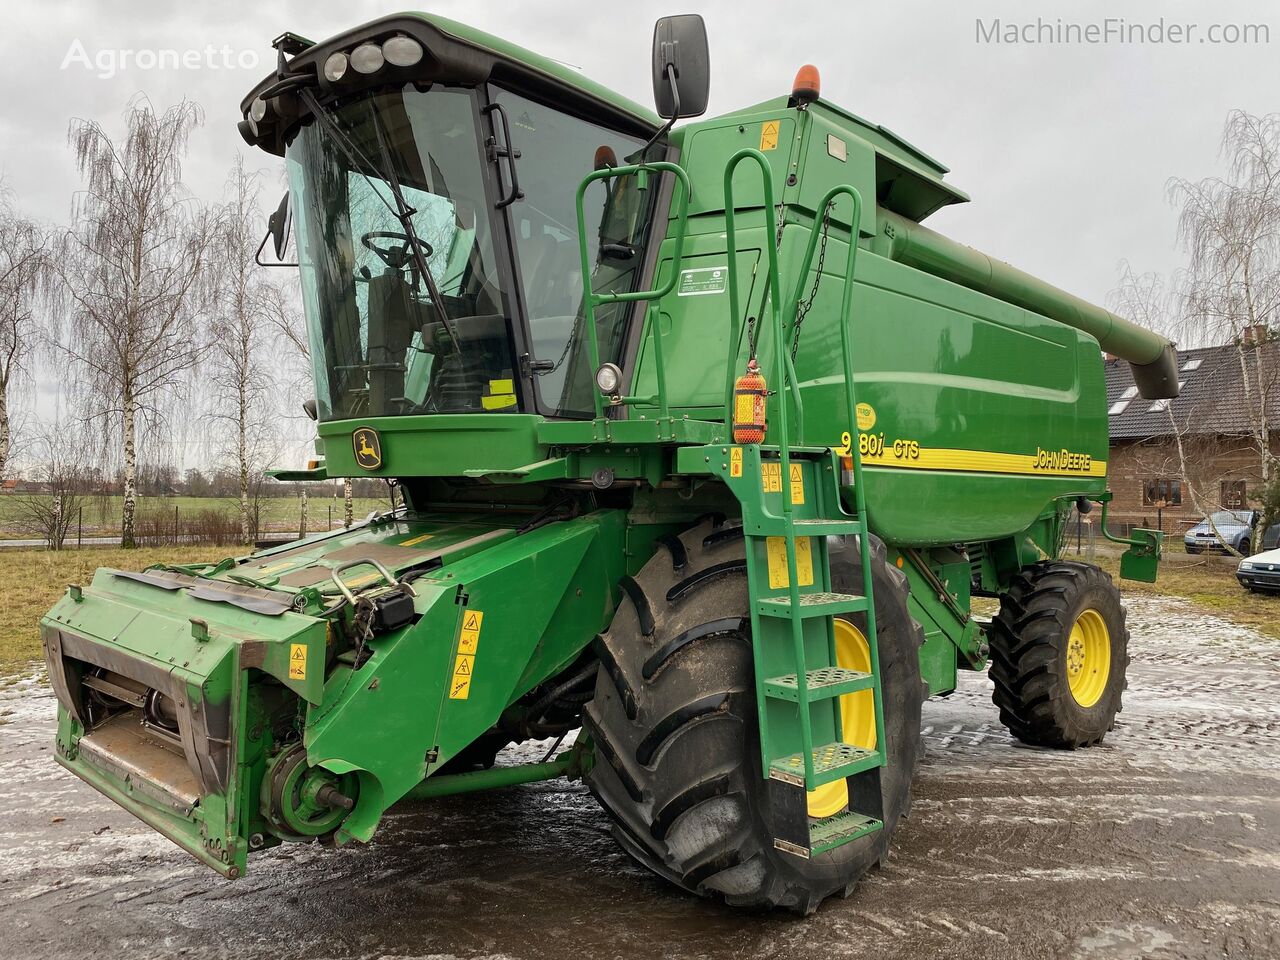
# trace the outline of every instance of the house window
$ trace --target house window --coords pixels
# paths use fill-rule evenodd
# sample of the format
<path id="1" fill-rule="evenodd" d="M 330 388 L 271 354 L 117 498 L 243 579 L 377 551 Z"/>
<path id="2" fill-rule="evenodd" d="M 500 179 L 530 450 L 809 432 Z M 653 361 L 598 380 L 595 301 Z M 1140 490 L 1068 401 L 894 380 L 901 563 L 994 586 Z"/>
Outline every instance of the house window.
<path id="1" fill-rule="evenodd" d="M 1181 483 L 1179 479 L 1161 478 L 1146 481 L 1143 490 L 1143 504 L 1147 506 L 1165 507 L 1178 505 L 1182 504 L 1181 493 Z"/>
<path id="2" fill-rule="evenodd" d="M 1138 390 L 1137 386 L 1128 386 L 1120 395 L 1117 399 L 1110 407 L 1108 411 L 1109 416 L 1116 416 L 1123 412 L 1127 407 L 1129 403 L 1137 394 Z"/>
<path id="3" fill-rule="evenodd" d="M 1242 480 L 1227 480 L 1221 482 L 1221 504 L 1224 509 L 1233 510 L 1241 510 L 1246 508 L 1247 504 L 1246 481 Z"/>
<path id="4" fill-rule="evenodd" d="M 1202 358 L 1194 358 L 1186 361 L 1181 367 L 1181 372 L 1191 372 L 1196 370 L 1202 365 Z"/>

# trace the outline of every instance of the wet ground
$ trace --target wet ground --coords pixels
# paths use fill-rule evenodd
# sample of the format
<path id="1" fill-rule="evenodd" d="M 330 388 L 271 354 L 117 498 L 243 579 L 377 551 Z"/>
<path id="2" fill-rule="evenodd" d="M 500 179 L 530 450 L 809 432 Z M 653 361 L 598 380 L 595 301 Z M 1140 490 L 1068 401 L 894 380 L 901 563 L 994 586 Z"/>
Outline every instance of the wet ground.
<path id="1" fill-rule="evenodd" d="M 1018 747 L 999 726 L 984 677 L 966 676 L 955 695 L 925 705 L 927 757 L 919 772 L 913 816 L 898 829 L 893 858 L 849 899 L 830 901 L 811 918 L 742 915 L 677 893 L 629 862 L 609 837 L 604 818 L 584 789 L 559 782 L 420 805 L 391 816 L 373 844 L 334 852 L 292 845 L 257 858 L 243 881 L 224 882 L 55 766 L 50 759 L 53 702 L 47 689 L 27 681 L 0 692 L 0 957 L 468 957 L 824 957 L 1037 960 L 1041 958 L 1280 958 L 1280 644 L 1168 600 L 1130 602 L 1134 660 L 1121 721 L 1102 747 L 1071 754 Z"/>

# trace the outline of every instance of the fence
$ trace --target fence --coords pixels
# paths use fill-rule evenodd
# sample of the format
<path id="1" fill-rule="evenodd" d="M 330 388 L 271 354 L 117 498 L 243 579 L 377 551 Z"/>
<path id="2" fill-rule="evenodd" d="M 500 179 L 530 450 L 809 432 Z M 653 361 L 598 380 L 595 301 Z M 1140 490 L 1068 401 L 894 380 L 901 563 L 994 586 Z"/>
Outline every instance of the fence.
<path id="1" fill-rule="evenodd" d="M 239 546 L 244 544 L 238 504 L 232 504 L 226 509 L 205 508 L 184 510 L 176 505 L 144 506 L 136 512 L 134 525 L 135 543 L 141 547 L 157 547 L 183 545 Z M 69 517 L 63 514 L 59 501 L 53 512 L 52 529 L 45 529 L 32 539 L 14 539 L 13 546 L 29 547 L 40 541 L 52 550 L 114 545 L 120 542 L 119 534 L 113 531 L 109 535 L 99 527 L 86 530 L 83 504 Z M 256 503 L 250 517 L 250 542 L 257 543 L 283 541 L 344 526 L 345 508 L 325 503 L 325 525 L 316 524 L 318 513 L 314 501 L 308 506 L 306 498 L 300 498 L 297 523 L 266 524 Z M 62 539 L 55 544 L 60 529 Z M 7 542 L 0 537 L 0 548 Z"/>

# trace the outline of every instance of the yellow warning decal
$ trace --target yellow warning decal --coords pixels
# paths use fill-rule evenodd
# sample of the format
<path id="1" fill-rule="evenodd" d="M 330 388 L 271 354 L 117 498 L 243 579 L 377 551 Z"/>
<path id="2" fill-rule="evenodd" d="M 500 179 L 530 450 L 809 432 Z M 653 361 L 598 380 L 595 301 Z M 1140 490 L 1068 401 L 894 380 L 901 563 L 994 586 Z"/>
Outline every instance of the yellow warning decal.
<path id="1" fill-rule="evenodd" d="M 470 685 L 474 671 L 474 663 L 481 631 L 484 614 L 478 610 L 466 610 L 463 615 L 463 619 L 449 692 L 449 699 L 468 699 Z"/>
<path id="2" fill-rule="evenodd" d="M 743 452 L 741 447 L 733 447 L 730 451 L 730 473 L 731 477 L 741 477 L 743 472 Z"/>
<path id="3" fill-rule="evenodd" d="M 786 542 L 784 537 L 766 537 L 766 544 L 769 585 L 771 589 L 782 589 L 789 587 L 789 580 L 786 551 Z M 814 575 L 812 559 L 811 537 L 797 537 L 795 543 L 797 582 L 800 587 L 811 586 L 814 582 Z"/>
<path id="4" fill-rule="evenodd" d="M 777 149 L 780 131 L 780 120 L 769 120 L 762 123 L 759 149 L 762 151 L 769 151 Z"/>
<path id="5" fill-rule="evenodd" d="M 511 394 L 503 394 L 505 395 L 483 396 L 481 398 L 482 408 L 486 410 L 502 409 L 508 407 L 515 406 L 516 402 L 515 396 Z"/>
<path id="6" fill-rule="evenodd" d="M 307 667 L 307 645 L 302 643 L 293 643 L 290 647 L 290 659 L 288 673 L 288 678 L 292 680 L 305 680 Z"/>
<path id="7" fill-rule="evenodd" d="M 510 394 L 514 393 L 513 379 L 496 379 L 489 381 L 489 391 L 491 395 Z"/>
<path id="8" fill-rule="evenodd" d="M 426 541 L 433 538 L 435 534 L 426 533 L 401 542 L 397 545 L 404 547 L 410 547 Z"/>
<path id="9" fill-rule="evenodd" d="M 459 642 L 459 652 L 473 656 L 477 650 L 484 613 L 477 610 L 467 610 L 464 616 Z"/>
<path id="10" fill-rule="evenodd" d="M 469 698 L 469 690 L 471 679 L 470 675 L 464 676 L 459 676 L 455 674 L 451 680 L 450 687 L 449 699 L 456 700 L 465 700 Z"/>
<path id="11" fill-rule="evenodd" d="M 781 492 L 781 464 L 776 461 L 766 461 L 761 464 L 762 480 L 762 489 L 764 493 Z"/>
<path id="12" fill-rule="evenodd" d="M 798 463 L 790 463 L 790 494 L 792 504 L 803 504 L 805 501 L 803 475 L 802 466 Z"/>

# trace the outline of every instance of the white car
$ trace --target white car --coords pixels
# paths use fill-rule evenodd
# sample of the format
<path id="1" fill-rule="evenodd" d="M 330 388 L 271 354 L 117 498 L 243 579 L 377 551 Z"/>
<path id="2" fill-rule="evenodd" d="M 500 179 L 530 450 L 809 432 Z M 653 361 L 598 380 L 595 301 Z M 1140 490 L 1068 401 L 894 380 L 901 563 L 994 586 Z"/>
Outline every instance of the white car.
<path id="1" fill-rule="evenodd" d="M 1271 591 L 1280 592 L 1280 549 L 1273 549 L 1239 561 L 1236 577 L 1243 586 L 1252 591 Z"/>

